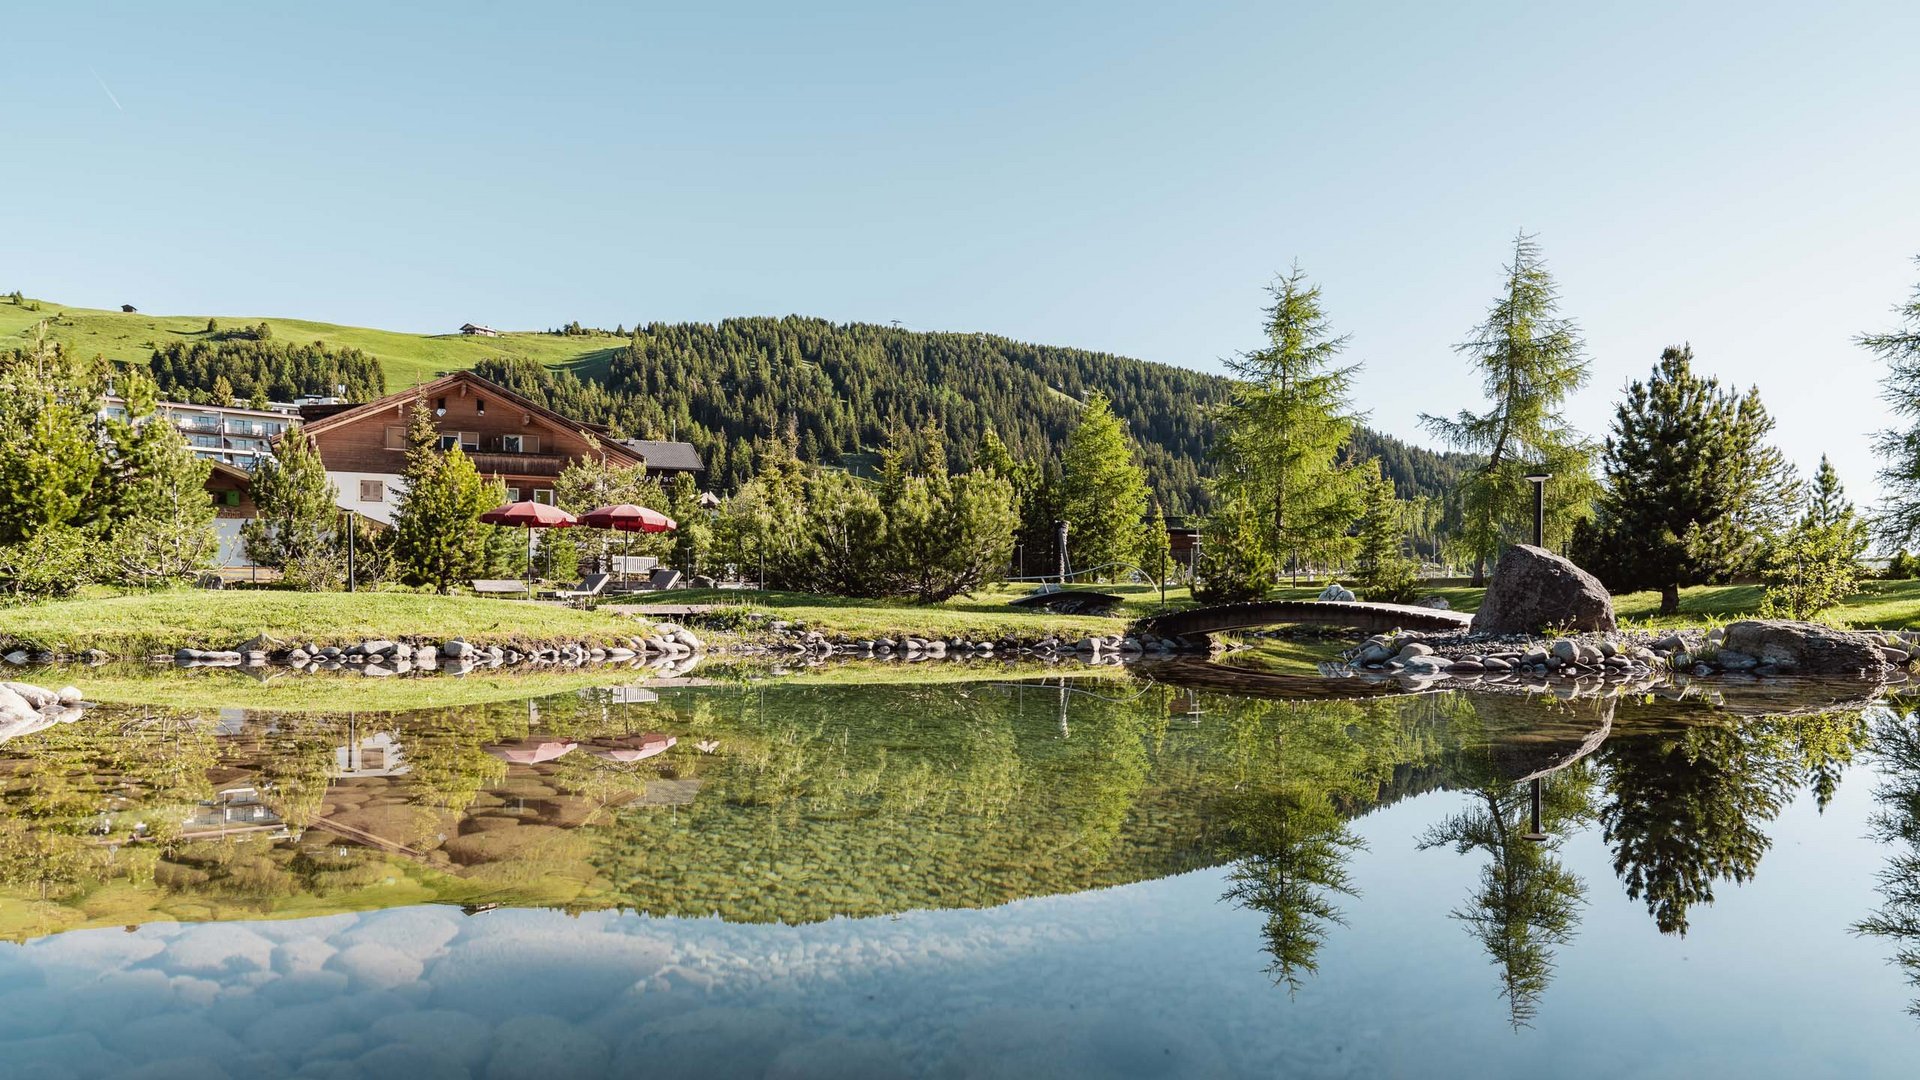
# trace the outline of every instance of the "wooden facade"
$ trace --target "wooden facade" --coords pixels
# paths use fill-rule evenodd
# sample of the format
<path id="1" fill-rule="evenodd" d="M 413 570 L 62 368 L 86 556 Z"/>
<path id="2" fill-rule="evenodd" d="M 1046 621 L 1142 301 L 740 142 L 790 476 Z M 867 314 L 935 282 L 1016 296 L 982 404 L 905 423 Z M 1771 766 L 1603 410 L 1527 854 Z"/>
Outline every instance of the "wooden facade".
<path id="1" fill-rule="evenodd" d="M 593 430 L 470 372 L 457 372 L 375 401 L 338 411 L 307 423 L 302 430 L 314 441 L 327 471 L 333 474 L 343 503 L 379 503 L 397 494 L 373 487 L 388 485 L 404 471 L 408 415 L 416 402 L 423 402 L 435 415 L 443 446 L 459 445 L 483 476 L 502 480 L 513 498 L 551 501 L 553 484 L 568 462 L 592 454 L 619 468 L 642 464 L 640 456 L 610 439 L 596 439 Z"/>

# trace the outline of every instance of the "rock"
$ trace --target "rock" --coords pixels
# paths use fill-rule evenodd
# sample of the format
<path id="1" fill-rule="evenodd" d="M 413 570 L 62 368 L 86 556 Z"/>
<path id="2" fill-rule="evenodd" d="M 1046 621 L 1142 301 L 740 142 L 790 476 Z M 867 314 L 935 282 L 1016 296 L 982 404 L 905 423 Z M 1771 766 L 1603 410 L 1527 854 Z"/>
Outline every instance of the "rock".
<path id="1" fill-rule="evenodd" d="M 63 703 L 60 694 L 31 684 L 10 681 L 0 683 L 0 688 L 10 691 L 28 704 L 35 712 Z"/>
<path id="2" fill-rule="evenodd" d="M 1616 624 L 1609 594 L 1597 579 L 1566 559 L 1532 545 L 1514 545 L 1501 557 L 1470 628 L 1475 635 L 1536 634 L 1554 628 L 1581 631 L 1614 631 Z"/>
<path id="3" fill-rule="evenodd" d="M 372 657 L 382 656 L 394 650 L 396 643 L 383 639 L 372 639 L 363 642 L 356 648 L 361 655 Z"/>
<path id="4" fill-rule="evenodd" d="M 1731 671 L 1747 671 L 1760 665 L 1758 659 L 1745 653 L 1730 649 L 1723 648 L 1715 658 L 1715 662 L 1722 670 Z"/>
<path id="5" fill-rule="evenodd" d="M 1418 606 L 1441 610 L 1451 610 L 1451 604 L 1445 597 L 1435 594 L 1423 598 L 1417 602 Z"/>
<path id="6" fill-rule="evenodd" d="M 1868 634 L 1845 631 L 1815 623 L 1773 620 L 1746 620 L 1726 626 L 1721 650 L 1747 654 L 1761 666 L 1770 666 L 1785 674 L 1881 677 L 1886 673 L 1887 664 L 1879 648 Z"/>
<path id="7" fill-rule="evenodd" d="M 15 649 L 5 654 L 4 660 L 9 663 L 17 666 L 26 664 L 30 658 L 29 654 L 23 650 Z"/>
<path id="8" fill-rule="evenodd" d="M 1548 653 L 1551 657 L 1558 658 L 1564 664 L 1572 664 L 1579 663 L 1581 658 L 1579 644 L 1571 640 L 1562 638 L 1552 641 L 1548 647 Z"/>
<path id="9" fill-rule="evenodd" d="M 263 632 L 235 646 L 233 651 L 248 653 L 256 651 L 265 652 L 271 652 L 283 647 L 282 643 Z"/>
<path id="10" fill-rule="evenodd" d="M 1411 642 L 1402 647 L 1392 658 L 1404 662 L 1417 657 L 1432 655 L 1434 650 L 1430 646 L 1417 642 Z"/>
<path id="11" fill-rule="evenodd" d="M 1334 602 L 1353 602 L 1357 599 L 1352 591 L 1335 582 L 1330 584 L 1316 598 L 1321 601 Z"/>

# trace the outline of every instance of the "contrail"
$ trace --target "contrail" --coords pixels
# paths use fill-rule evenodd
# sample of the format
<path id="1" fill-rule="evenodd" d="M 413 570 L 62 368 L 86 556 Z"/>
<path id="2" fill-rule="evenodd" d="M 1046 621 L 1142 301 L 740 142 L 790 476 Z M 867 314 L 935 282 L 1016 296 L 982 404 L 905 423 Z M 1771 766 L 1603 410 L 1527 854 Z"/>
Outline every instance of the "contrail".
<path id="1" fill-rule="evenodd" d="M 115 106 L 117 110 L 124 112 L 124 109 L 121 104 L 111 90 L 97 71 L 90 64 L 89 69 L 95 76 L 103 90 Z"/>

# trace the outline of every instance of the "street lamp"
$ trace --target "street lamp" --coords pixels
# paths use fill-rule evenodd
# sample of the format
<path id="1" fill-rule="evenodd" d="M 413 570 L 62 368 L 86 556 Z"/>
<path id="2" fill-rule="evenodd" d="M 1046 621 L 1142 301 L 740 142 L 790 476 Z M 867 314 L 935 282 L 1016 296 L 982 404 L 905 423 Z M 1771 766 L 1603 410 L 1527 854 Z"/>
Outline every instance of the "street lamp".
<path id="1" fill-rule="evenodd" d="M 1544 843 L 1550 839 L 1543 829 L 1543 779 L 1538 777 L 1531 780 L 1530 801 L 1530 831 L 1522 835 L 1522 839 L 1537 843 Z"/>
<path id="2" fill-rule="evenodd" d="M 1544 527 L 1545 523 L 1544 490 L 1545 484 L 1553 475 L 1539 469 L 1526 475 L 1525 479 L 1535 485 L 1535 518 L 1534 541 L 1535 546 L 1544 548 Z"/>

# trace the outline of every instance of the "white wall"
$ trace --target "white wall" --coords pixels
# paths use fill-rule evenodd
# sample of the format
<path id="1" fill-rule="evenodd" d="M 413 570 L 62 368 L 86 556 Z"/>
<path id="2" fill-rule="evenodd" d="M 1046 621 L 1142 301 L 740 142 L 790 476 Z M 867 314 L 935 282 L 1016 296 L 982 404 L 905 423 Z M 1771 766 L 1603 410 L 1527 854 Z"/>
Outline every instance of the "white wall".
<path id="1" fill-rule="evenodd" d="M 338 472 L 329 471 L 327 475 L 335 487 L 337 505 L 355 511 L 384 525 L 390 525 L 403 485 L 402 477 L 395 474 Z M 386 497 L 381 502 L 360 501 L 359 494 L 361 480 L 376 480 L 384 483 Z"/>

